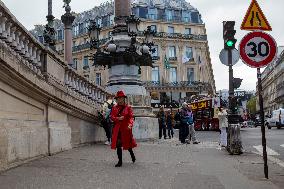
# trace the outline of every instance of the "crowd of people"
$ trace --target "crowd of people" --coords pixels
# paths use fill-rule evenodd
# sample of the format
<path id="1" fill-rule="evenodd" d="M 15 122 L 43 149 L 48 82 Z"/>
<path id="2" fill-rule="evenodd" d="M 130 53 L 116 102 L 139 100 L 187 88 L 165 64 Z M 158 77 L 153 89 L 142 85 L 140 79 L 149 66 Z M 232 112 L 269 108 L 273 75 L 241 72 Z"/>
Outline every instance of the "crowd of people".
<path id="1" fill-rule="evenodd" d="M 194 123 L 195 119 L 193 114 L 191 105 L 184 102 L 181 107 L 174 116 L 170 109 L 166 111 L 165 112 L 164 107 L 160 107 L 160 109 L 157 115 L 159 123 L 159 139 L 162 139 L 162 137 L 165 139 L 169 138 L 169 139 L 173 138 L 174 134 L 174 128 L 179 130 L 179 139 L 182 144 L 193 142 L 193 144 L 197 144 L 200 142 L 196 140 L 196 135 L 194 127 Z"/>
<path id="2" fill-rule="evenodd" d="M 126 103 L 126 96 L 123 91 L 118 91 L 115 97 L 109 96 L 106 101 L 103 105 L 102 110 L 98 113 L 101 121 L 101 126 L 104 128 L 107 140 L 105 143 L 106 145 L 110 145 L 112 149 L 116 149 L 117 151 L 118 162 L 115 167 L 122 167 L 122 150 L 128 150 L 130 154 L 133 163 L 137 160 L 132 149 L 136 147 L 137 145 L 132 133 L 132 129 L 134 125 L 134 117 L 132 107 Z M 159 139 L 170 139 L 174 138 L 174 128 L 179 130 L 179 141 L 183 144 L 190 144 L 191 141 L 194 144 L 198 144 L 199 142 L 196 137 L 196 133 L 194 128 L 195 118 L 192 110 L 192 106 L 184 102 L 181 108 L 179 108 L 175 114 L 170 110 L 166 110 L 161 106 L 157 115 L 159 126 Z M 221 135 L 220 133 L 220 144 L 225 147 L 227 144 L 227 128 L 228 126 L 227 113 L 225 109 L 221 109 L 218 115 L 219 119 Z"/>

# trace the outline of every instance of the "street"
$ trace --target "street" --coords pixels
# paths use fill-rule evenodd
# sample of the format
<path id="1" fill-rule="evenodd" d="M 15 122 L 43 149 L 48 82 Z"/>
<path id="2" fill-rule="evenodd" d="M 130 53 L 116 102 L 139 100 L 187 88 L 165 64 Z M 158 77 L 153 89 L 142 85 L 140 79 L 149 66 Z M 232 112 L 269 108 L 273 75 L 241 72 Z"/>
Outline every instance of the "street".
<path id="1" fill-rule="evenodd" d="M 133 165 L 127 151 L 123 151 L 123 166 L 120 168 L 113 167 L 117 160 L 116 153 L 108 146 L 100 144 L 91 145 L 73 149 L 56 155 L 39 159 L 2 173 L 0 176 L 0 183 L 1 189 L 54 189 L 117 188 L 129 189 L 140 188 L 161 188 L 166 189 L 170 188 L 179 189 L 185 188 L 202 189 L 237 189 L 241 188 L 262 189 L 272 189 L 283 188 L 284 184 L 283 178 L 284 174 L 284 169 L 277 164 L 269 161 L 269 180 L 264 179 L 263 170 L 263 162 L 261 156 L 251 152 L 256 150 L 251 146 L 261 145 L 259 128 L 247 128 L 242 130 L 242 135 L 245 152 L 239 156 L 228 155 L 227 151 L 219 147 L 219 133 L 214 131 L 202 132 L 197 132 L 198 139 L 202 143 L 195 145 L 191 144 L 185 145 L 181 145 L 176 137 L 170 140 L 160 140 L 144 142 L 138 142 L 139 147 L 135 149 L 137 160 Z M 284 143 L 280 137 L 284 130 L 271 129 L 268 133 L 269 146 L 280 154 L 278 158 L 283 158 L 283 147 L 277 147 L 277 143 Z"/>
<path id="2" fill-rule="evenodd" d="M 284 129 L 276 129 L 278 128 L 267 129 L 266 127 L 267 152 L 268 157 L 269 155 L 270 160 L 274 160 L 280 164 L 284 167 Z M 245 151 L 257 153 L 262 153 L 262 138 L 261 129 L 262 128 L 259 127 L 255 128 L 248 128 L 242 129 L 242 138 L 244 149 Z M 281 161 L 277 161 L 277 159 L 279 160 Z"/>

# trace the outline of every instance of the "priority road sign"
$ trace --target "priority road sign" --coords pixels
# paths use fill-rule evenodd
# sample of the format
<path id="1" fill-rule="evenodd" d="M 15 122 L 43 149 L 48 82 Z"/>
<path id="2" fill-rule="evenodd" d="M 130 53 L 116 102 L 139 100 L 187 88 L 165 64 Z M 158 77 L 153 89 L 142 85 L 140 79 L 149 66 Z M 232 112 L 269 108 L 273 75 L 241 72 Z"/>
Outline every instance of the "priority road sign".
<path id="1" fill-rule="evenodd" d="M 244 37 L 241 41 L 239 45 L 240 56 L 244 63 L 251 67 L 256 68 L 260 68 L 265 66 L 271 62 L 273 61 L 276 56 L 277 52 L 277 45 L 275 41 L 269 34 L 262 32 L 258 31 L 260 32 L 251 32 Z"/>
<path id="2" fill-rule="evenodd" d="M 227 66 L 229 66 L 228 55 L 228 51 L 230 50 L 222 49 L 219 55 L 219 60 L 220 58 L 221 63 Z M 236 64 L 239 60 L 239 53 L 237 49 L 233 49 L 232 52 L 232 66 Z"/>
<path id="3" fill-rule="evenodd" d="M 260 7 L 256 0 L 252 0 L 252 1 L 243 21 L 241 26 L 241 30 L 258 30 L 267 31 L 271 31 L 272 29 L 270 25 Z"/>

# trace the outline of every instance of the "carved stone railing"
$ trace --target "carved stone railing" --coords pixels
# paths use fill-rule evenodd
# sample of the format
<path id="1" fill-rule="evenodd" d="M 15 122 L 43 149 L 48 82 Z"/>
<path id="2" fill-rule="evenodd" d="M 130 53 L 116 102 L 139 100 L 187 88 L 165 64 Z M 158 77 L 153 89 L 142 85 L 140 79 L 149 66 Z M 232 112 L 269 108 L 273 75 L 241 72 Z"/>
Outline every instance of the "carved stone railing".
<path id="1" fill-rule="evenodd" d="M 85 78 L 79 75 L 73 68 L 66 64 L 60 56 L 49 48 L 44 46 L 35 39 L 17 20 L 1 1 L 0 4 L 0 58 L 3 69 L 2 70 L 6 69 L 16 74 L 22 78 L 23 85 L 31 84 L 30 90 L 38 90 L 44 98 L 49 98 L 55 101 L 60 102 L 72 109 L 77 108 L 79 112 L 86 112 L 91 118 L 91 114 L 97 114 L 93 113 L 100 108 L 102 103 L 106 100 L 108 93 L 105 89 L 92 83 Z"/>

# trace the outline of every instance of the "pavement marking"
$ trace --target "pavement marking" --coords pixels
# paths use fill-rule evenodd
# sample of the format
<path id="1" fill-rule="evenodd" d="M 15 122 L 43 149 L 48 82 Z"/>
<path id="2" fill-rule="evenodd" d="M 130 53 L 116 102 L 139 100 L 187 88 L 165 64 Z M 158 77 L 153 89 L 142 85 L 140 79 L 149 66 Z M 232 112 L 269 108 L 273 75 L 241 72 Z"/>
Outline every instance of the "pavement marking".
<path id="1" fill-rule="evenodd" d="M 283 145 L 279 145 L 282 147 L 284 147 L 284 144 L 281 144 Z"/>
<path id="2" fill-rule="evenodd" d="M 284 162 L 279 159 L 269 155 L 267 157 L 268 160 L 279 165 L 280 166 L 284 168 Z M 259 152 L 252 151 L 252 152 L 261 156 L 263 156 L 263 154 Z"/>
<path id="3" fill-rule="evenodd" d="M 266 147 L 267 155 L 272 156 L 278 156 L 281 155 L 277 152 L 268 147 Z M 257 145 L 259 146 L 253 146 L 261 155 L 263 153 L 263 149 L 262 145 Z"/>

